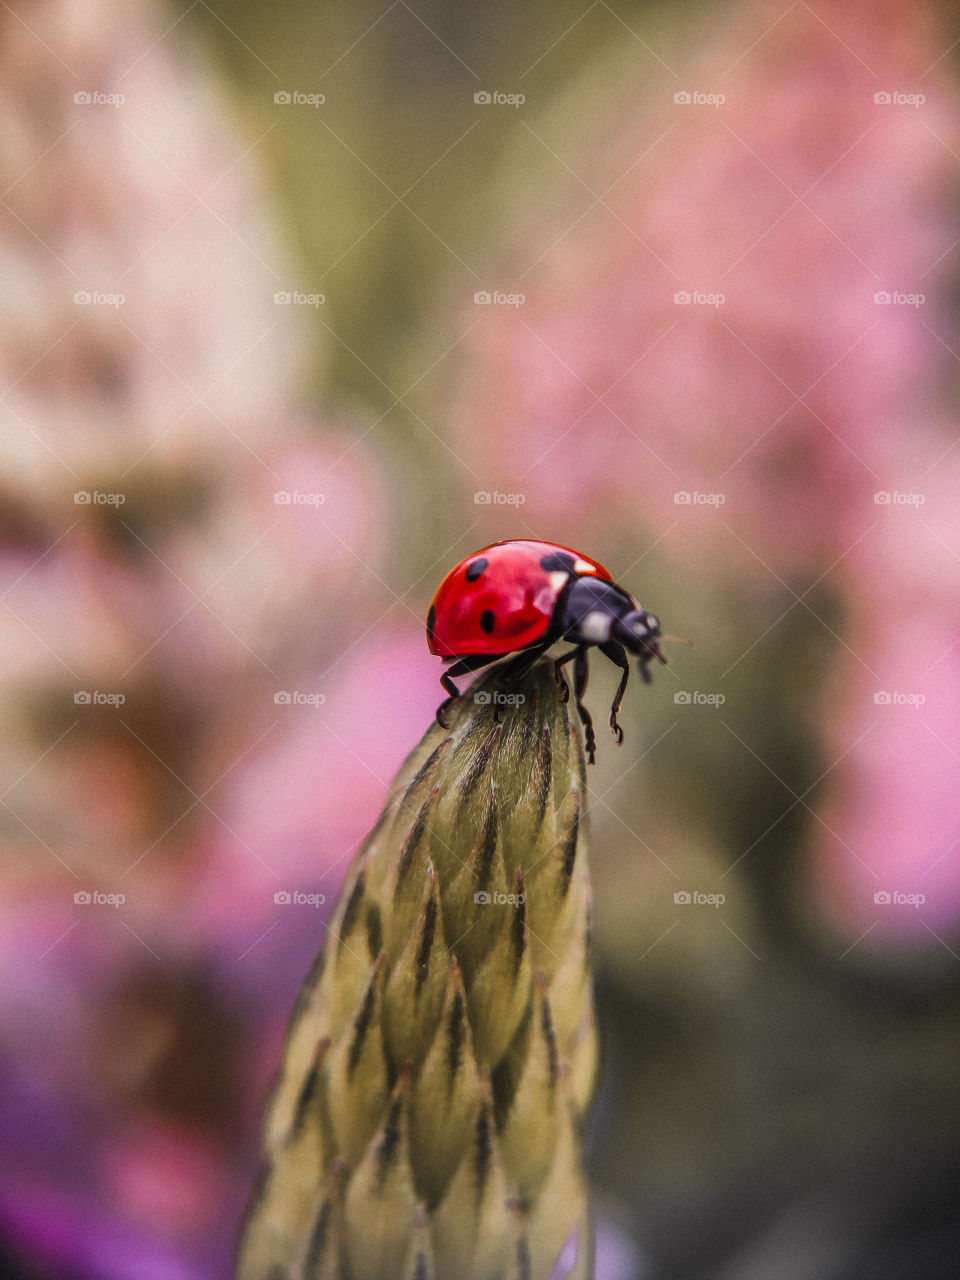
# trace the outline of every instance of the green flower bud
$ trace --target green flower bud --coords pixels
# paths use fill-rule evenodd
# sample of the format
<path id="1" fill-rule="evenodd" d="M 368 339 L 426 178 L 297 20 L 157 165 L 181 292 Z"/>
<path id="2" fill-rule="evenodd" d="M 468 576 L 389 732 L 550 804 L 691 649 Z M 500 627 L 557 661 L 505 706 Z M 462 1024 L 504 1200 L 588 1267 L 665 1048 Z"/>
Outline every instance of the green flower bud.
<path id="1" fill-rule="evenodd" d="M 596 1038 L 590 964 L 591 895 L 581 814 L 585 789 L 583 754 L 546 661 L 513 688 L 525 701 L 496 711 L 496 700 L 460 699 L 450 730 L 433 726 L 399 772 L 380 819 L 349 870 L 321 955 L 301 992 L 290 1023 L 279 1079 L 265 1127 L 262 1168 L 247 1211 L 237 1273 L 242 1280 L 547 1280 L 568 1237 L 577 1232 L 579 1249 L 571 1275 L 586 1280 L 593 1272 L 586 1190 L 580 1167 L 581 1138 L 596 1079 Z M 474 686 L 479 693 L 496 691 L 496 670 Z"/>

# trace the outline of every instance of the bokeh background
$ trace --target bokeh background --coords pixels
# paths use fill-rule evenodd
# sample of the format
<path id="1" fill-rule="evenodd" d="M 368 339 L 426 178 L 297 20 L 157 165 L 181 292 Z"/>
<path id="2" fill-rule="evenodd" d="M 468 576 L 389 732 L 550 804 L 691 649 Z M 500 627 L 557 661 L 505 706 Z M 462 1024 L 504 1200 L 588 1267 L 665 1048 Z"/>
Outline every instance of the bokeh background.
<path id="1" fill-rule="evenodd" d="M 377 815 L 393 772 L 429 724 L 440 693 L 421 625 L 434 585 L 456 560 L 495 538 L 534 535 L 595 554 L 692 649 L 674 645 L 653 686 L 628 691 L 622 750 L 603 736 L 589 800 L 605 1066 L 588 1155 L 600 1222 L 600 1280 L 948 1280 L 960 1254 L 955 1188 L 960 1169 L 960 699 L 957 279 L 960 265 L 960 22 L 952 5 L 856 0 L 658 4 L 563 0 L 547 8 L 375 0 L 346 4 L 16 0 L 0 6 L 0 821 L 2 891 L 0 1274 L 30 1280 L 219 1280 L 226 1276 L 285 1022 L 352 854 Z M 590 698 L 601 724 L 615 675 L 594 660 Z"/>

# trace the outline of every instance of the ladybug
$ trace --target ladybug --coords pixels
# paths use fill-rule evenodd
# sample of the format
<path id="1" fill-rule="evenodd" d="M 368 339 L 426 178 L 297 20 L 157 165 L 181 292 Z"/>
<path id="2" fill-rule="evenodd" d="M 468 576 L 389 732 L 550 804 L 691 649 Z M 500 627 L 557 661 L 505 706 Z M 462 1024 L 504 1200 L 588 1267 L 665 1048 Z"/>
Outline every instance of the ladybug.
<path id="1" fill-rule="evenodd" d="M 623 671 L 610 713 L 609 725 L 619 744 L 624 738 L 617 717 L 630 672 L 628 654 L 638 654 L 640 675 L 649 683 L 648 663 L 666 661 L 659 649 L 660 628 L 657 618 L 645 611 L 599 562 L 562 545 L 534 540 L 509 540 L 482 548 L 459 563 L 442 581 L 432 601 L 426 623 L 428 648 L 450 666 L 439 678 L 449 697 L 437 708 L 437 721 L 446 728 L 445 713 L 460 693 L 452 678 L 470 673 L 510 655 L 517 655 L 503 667 L 506 677 L 515 679 L 524 674 L 556 641 L 567 641 L 576 647 L 555 659 L 555 675 L 564 702 L 570 697 L 562 667 L 573 659 L 575 704 L 584 729 L 588 762 L 594 763 L 596 740 L 591 717 L 582 701 L 588 678 L 587 651 L 595 645 Z"/>

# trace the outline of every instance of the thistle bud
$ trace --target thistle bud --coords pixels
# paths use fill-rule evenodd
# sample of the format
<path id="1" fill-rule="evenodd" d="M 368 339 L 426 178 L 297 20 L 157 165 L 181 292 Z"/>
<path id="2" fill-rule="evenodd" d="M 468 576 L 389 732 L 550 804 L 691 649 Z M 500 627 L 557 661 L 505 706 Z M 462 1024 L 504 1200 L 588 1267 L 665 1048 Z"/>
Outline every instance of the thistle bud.
<path id="1" fill-rule="evenodd" d="M 593 1272 L 586 1190 L 580 1167 L 581 1137 L 595 1084 L 596 1042 L 590 963 L 590 886 L 581 816 L 585 784 L 582 752 L 547 662 L 539 662 L 515 689 L 524 699 L 502 708 L 494 697 L 460 700 L 449 729 L 432 727 L 395 779 L 383 814 L 353 862 L 317 963 L 305 983 L 292 1016 L 278 1083 L 265 1126 L 262 1167 L 248 1207 L 238 1262 L 238 1280 L 548 1280 L 567 1239 L 576 1232 L 579 1250 L 570 1275 L 585 1280 Z M 491 671 L 475 688 L 493 695 L 498 674 Z"/>

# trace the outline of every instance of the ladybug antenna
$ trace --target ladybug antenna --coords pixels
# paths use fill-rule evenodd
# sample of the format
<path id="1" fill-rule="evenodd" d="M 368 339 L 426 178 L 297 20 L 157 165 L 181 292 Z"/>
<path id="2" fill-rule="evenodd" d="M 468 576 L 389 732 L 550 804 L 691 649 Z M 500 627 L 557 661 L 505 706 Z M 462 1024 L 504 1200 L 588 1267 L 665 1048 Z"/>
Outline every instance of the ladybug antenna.
<path id="1" fill-rule="evenodd" d="M 678 643 L 692 648 L 694 642 L 690 639 L 666 634 L 658 637 L 659 641 Z"/>

